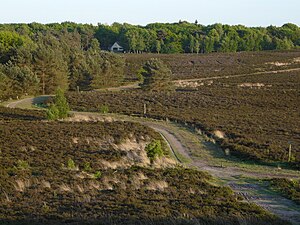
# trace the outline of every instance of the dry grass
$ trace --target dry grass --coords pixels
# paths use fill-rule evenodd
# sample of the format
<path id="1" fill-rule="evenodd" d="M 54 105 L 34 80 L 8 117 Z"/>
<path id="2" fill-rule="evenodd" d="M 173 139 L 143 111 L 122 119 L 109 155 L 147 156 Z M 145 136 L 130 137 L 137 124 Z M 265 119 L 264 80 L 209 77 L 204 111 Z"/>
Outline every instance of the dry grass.
<path id="1" fill-rule="evenodd" d="M 100 189 L 100 183 L 98 181 L 92 180 L 90 181 L 89 181 L 87 186 L 89 190 L 95 190 L 93 189 L 98 190 Z"/>
<path id="2" fill-rule="evenodd" d="M 41 184 L 43 188 L 47 188 L 50 189 L 51 187 L 51 186 L 50 182 L 43 180 L 41 183 Z"/>
<path id="3" fill-rule="evenodd" d="M 136 150 L 140 151 L 143 150 L 148 143 L 143 141 L 141 141 L 137 142 L 137 140 L 133 138 L 131 139 L 127 139 L 123 141 L 123 142 L 118 145 L 115 145 L 117 149 L 125 151 L 129 151 Z"/>
<path id="4" fill-rule="evenodd" d="M 94 178 L 94 175 L 83 171 L 80 172 L 74 176 L 75 178 L 82 179 L 89 179 Z"/>
<path id="5" fill-rule="evenodd" d="M 165 181 L 152 181 L 147 185 L 146 189 L 148 190 L 157 191 L 164 191 L 167 187 L 168 189 L 168 183 Z"/>
<path id="6" fill-rule="evenodd" d="M 98 116 L 88 115 L 80 115 L 76 114 L 74 115 L 72 116 L 74 117 L 70 117 L 66 119 L 65 120 L 65 121 L 72 122 L 100 122 L 98 121 L 102 122 L 106 121 L 102 118 Z"/>
<path id="7" fill-rule="evenodd" d="M 128 161 L 129 160 L 125 158 L 127 157 L 123 157 L 121 160 L 117 161 L 108 161 L 103 159 L 99 160 L 99 163 L 103 166 L 100 166 L 104 169 L 114 169 L 123 168 L 127 168 L 132 167 L 130 166 L 134 164 L 133 163 L 129 163 Z"/>
<path id="8" fill-rule="evenodd" d="M 32 185 L 31 184 L 30 180 L 26 179 L 22 180 L 23 179 L 17 179 L 13 185 L 16 191 L 19 192 L 23 192 L 28 188 Z"/>
<path id="9" fill-rule="evenodd" d="M 111 179 L 107 177 L 104 177 L 102 181 L 102 185 L 101 185 L 103 190 L 113 190 L 113 187 L 111 183 Z"/>
<path id="10" fill-rule="evenodd" d="M 82 185 L 78 185 L 77 183 L 76 187 L 77 189 L 80 193 L 84 193 L 85 191 L 84 187 Z"/>
<path id="11" fill-rule="evenodd" d="M 59 190 L 62 192 L 73 192 L 72 188 L 68 185 L 66 184 L 62 184 L 61 186 L 60 184 Z"/>
<path id="12" fill-rule="evenodd" d="M 138 173 L 137 173 L 136 177 L 140 180 L 145 180 L 149 179 L 144 173 L 140 172 Z"/>
<path id="13" fill-rule="evenodd" d="M 10 201 L 11 203 L 11 200 L 7 193 L 5 191 L 3 192 L 5 199 L 5 201 L 9 203 Z"/>
<path id="14" fill-rule="evenodd" d="M 155 159 L 152 166 L 155 168 L 167 168 L 174 167 L 178 164 L 174 159 L 167 157 L 163 156 L 159 158 L 157 158 Z"/>

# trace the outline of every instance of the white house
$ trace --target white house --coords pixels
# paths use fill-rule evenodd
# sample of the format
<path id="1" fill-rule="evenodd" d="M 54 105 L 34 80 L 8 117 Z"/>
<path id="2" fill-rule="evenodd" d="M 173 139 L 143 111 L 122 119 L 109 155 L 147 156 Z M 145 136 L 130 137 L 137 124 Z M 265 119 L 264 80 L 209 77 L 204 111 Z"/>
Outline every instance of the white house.
<path id="1" fill-rule="evenodd" d="M 110 51 L 113 52 L 124 52 L 124 50 L 122 46 L 120 46 L 118 42 L 116 42 L 110 47 Z"/>

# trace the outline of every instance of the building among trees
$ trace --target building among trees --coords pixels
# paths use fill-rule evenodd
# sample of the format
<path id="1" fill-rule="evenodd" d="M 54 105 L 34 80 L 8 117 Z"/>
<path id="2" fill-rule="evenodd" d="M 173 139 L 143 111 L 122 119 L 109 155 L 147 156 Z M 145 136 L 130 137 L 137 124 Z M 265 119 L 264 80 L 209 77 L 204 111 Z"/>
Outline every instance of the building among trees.
<path id="1" fill-rule="evenodd" d="M 124 52 L 124 48 L 117 42 L 116 42 L 110 47 L 110 51 L 112 52 L 119 53 L 117 52 L 121 53 L 119 52 Z"/>

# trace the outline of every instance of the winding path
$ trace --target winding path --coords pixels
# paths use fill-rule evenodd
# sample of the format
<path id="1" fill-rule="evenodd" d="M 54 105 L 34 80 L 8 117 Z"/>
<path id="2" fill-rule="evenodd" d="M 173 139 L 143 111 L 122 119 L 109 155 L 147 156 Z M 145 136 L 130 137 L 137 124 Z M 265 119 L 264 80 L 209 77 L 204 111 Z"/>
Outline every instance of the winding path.
<path id="1" fill-rule="evenodd" d="M 226 168 L 219 166 L 212 166 L 202 159 L 197 157 L 193 157 L 191 153 L 196 150 L 189 149 L 190 146 L 186 145 L 184 146 L 181 141 L 180 132 L 173 133 L 174 129 L 167 125 L 163 125 L 152 122 L 141 122 L 144 124 L 149 126 L 162 134 L 167 140 L 173 150 L 178 154 L 178 153 L 188 159 L 189 165 L 208 172 L 214 176 L 219 178 L 224 184 L 232 188 L 236 194 L 243 197 L 247 202 L 256 204 L 260 206 L 283 219 L 295 224 L 300 224 L 300 207 L 292 201 L 277 194 L 269 190 L 266 182 L 259 182 L 258 180 L 250 178 L 259 178 L 284 177 L 300 178 L 296 175 L 278 174 L 273 174 L 269 172 L 260 172 L 244 171 L 237 168 L 232 168 L 228 167 Z M 181 140 L 186 143 L 191 140 Z M 188 133 L 188 130 L 184 131 Z"/>
<path id="2" fill-rule="evenodd" d="M 285 220 L 289 221 L 293 224 L 300 224 L 300 207 L 292 201 L 277 194 L 269 190 L 265 181 L 261 180 L 267 178 L 282 177 L 299 178 L 299 171 L 292 171 L 284 170 L 278 171 L 272 167 L 263 166 L 256 168 L 244 168 L 242 164 L 238 166 L 233 163 L 228 163 L 223 167 L 224 157 L 219 161 L 214 159 L 212 151 L 222 152 L 218 146 L 211 142 L 207 141 L 204 136 L 187 127 L 173 123 L 142 118 L 132 117 L 114 114 L 104 114 L 85 112 L 72 112 L 77 116 L 87 117 L 93 120 L 108 117 L 114 120 L 122 120 L 138 122 L 150 127 L 160 133 L 168 143 L 178 161 L 182 163 L 202 171 L 206 171 L 216 177 L 218 181 L 222 185 L 226 185 L 232 188 L 236 194 L 243 197 L 245 201 L 256 204 Z M 46 96 L 24 99 L 8 104 L 7 107 L 14 108 L 23 107 L 27 108 L 32 102 L 39 103 L 45 100 Z"/>

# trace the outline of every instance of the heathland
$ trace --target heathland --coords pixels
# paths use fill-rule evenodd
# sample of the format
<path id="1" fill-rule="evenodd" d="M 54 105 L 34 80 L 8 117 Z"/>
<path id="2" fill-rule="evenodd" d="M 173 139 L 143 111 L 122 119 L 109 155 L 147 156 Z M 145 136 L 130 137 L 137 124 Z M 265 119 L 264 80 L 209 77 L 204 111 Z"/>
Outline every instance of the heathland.
<path id="1" fill-rule="evenodd" d="M 281 27 L 253 28 L 216 24 L 208 26 L 181 21 L 174 24 L 150 24 L 144 27 L 116 23 L 110 26 L 100 24 L 96 26 L 71 23 L 53 24 L 0 24 L 0 104 L 0 160 L 0 224 L 204 224 L 300 224 L 299 204 L 300 136 L 300 28 L 293 24 L 286 24 Z M 122 49 L 118 54 L 107 51 L 116 41 Z"/>

